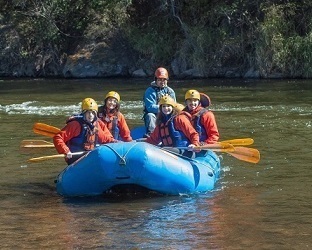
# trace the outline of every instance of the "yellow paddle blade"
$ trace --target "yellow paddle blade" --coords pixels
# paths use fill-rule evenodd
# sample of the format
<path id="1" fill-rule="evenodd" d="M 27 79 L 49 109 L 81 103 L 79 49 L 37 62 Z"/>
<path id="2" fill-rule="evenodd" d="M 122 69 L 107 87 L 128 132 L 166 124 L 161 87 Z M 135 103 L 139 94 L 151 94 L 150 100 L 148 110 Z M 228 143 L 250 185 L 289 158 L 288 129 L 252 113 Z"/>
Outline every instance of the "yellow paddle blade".
<path id="1" fill-rule="evenodd" d="M 48 160 L 53 159 L 59 158 L 63 158 L 66 156 L 63 154 L 55 154 L 57 155 L 53 155 L 38 157 L 28 159 L 28 162 L 39 162 Z M 75 152 L 71 154 L 73 155 L 81 155 L 85 153 L 86 152 L 81 151 L 83 152 Z"/>
<path id="2" fill-rule="evenodd" d="M 21 143 L 20 147 L 29 148 L 54 148 L 54 144 L 51 142 L 46 141 L 42 140 L 34 140 L 28 139 L 30 140 L 23 140 Z"/>
<path id="3" fill-rule="evenodd" d="M 224 143 L 229 143 L 235 146 L 243 146 L 252 145 L 254 142 L 255 141 L 251 138 L 240 138 L 242 139 L 237 139 L 225 140 L 221 142 Z"/>
<path id="4" fill-rule="evenodd" d="M 52 126 L 42 123 L 35 123 L 33 127 L 33 131 L 38 134 L 43 135 L 50 137 L 52 137 L 60 131 L 60 129 L 56 127 Z"/>
<path id="5" fill-rule="evenodd" d="M 63 158 L 66 156 L 63 154 L 57 154 L 55 155 L 45 156 L 32 158 L 27 161 L 30 162 L 39 162 L 48 160 L 53 159 L 59 158 Z"/>
<path id="6" fill-rule="evenodd" d="M 260 160 L 260 153 L 257 149 L 244 147 L 235 147 L 235 151 L 233 152 L 228 152 L 229 154 L 238 159 L 244 161 L 252 163 L 258 163 Z"/>

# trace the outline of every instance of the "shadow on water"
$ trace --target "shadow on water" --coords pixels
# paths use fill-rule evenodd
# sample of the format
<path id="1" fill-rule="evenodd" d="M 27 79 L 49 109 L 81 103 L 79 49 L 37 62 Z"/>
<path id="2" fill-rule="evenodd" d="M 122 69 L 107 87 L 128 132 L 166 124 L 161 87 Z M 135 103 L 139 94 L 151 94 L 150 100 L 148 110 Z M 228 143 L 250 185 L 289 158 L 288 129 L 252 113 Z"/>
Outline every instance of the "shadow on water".
<path id="1" fill-rule="evenodd" d="M 144 201 L 144 199 L 149 199 L 161 197 L 169 197 L 159 193 L 137 185 L 132 185 L 128 184 L 126 185 L 121 185 L 115 186 L 101 195 L 96 196 L 84 197 L 67 197 L 63 198 L 64 204 L 72 204 L 97 203 L 102 202 L 115 203 L 119 203 L 133 201 Z"/>

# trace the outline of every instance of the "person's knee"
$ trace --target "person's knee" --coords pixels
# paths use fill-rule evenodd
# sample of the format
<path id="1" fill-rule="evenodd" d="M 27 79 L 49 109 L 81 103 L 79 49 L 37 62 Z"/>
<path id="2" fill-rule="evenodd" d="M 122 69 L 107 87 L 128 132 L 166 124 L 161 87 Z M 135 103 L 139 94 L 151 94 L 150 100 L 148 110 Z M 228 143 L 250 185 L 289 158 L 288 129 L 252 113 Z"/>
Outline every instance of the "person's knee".
<path id="1" fill-rule="evenodd" d="M 156 118 L 155 114 L 151 113 L 147 113 L 144 118 L 145 123 L 148 124 L 155 122 Z"/>
<path id="2" fill-rule="evenodd" d="M 153 113 L 147 113 L 146 115 L 146 119 L 149 120 L 156 119 L 156 115 Z"/>
<path id="3" fill-rule="evenodd" d="M 156 115 L 152 113 L 147 113 L 144 118 L 146 130 L 146 136 L 148 137 L 155 128 L 156 124 Z"/>

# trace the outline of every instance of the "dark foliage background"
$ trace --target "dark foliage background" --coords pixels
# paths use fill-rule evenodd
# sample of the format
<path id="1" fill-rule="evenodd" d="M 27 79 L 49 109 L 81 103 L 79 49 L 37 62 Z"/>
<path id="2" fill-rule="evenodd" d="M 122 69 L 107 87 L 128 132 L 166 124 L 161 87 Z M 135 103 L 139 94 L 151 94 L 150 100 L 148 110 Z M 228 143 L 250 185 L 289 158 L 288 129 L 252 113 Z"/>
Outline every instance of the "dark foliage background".
<path id="1" fill-rule="evenodd" d="M 0 66 L 2 74 L 13 74 L 22 65 L 29 67 L 29 74 L 40 76 L 48 76 L 59 75 L 68 57 L 77 53 L 92 52 L 98 43 L 105 43 L 108 47 L 117 46 L 121 50 L 126 50 L 135 56 L 137 68 L 152 68 L 156 65 L 178 64 L 180 71 L 195 69 L 204 75 L 213 76 L 218 69 L 231 69 L 237 72 L 252 70 L 259 72 L 260 76 L 266 77 L 279 74 L 284 76 L 310 78 L 312 74 L 311 15 L 312 2 L 308 0 L 245 0 L 211 1 L 203 0 L 91 0 L 87 1 L 81 0 L 0 0 Z"/>

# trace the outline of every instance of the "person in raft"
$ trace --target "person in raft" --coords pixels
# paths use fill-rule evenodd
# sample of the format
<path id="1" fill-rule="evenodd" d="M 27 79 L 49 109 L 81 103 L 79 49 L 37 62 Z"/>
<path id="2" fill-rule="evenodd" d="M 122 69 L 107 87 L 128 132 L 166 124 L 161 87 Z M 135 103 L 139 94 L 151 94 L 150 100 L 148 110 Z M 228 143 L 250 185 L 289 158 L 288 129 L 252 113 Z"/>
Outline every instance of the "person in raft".
<path id="1" fill-rule="evenodd" d="M 161 97 L 167 95 L 171 96 L 174 101 L 176 101 L 176 96 L 174 90 L 168 86 L 168 82 L 169 78 L 168 71 L 162 67 L 158 67 L 155 72 L 155 79 L 145 91 L 143 99 L 144 111 L 143 117 L 145 125 L 146 133 L 143 137 L 148 137 L 152 133 L 156 126 L 156 118 L 159 111 L 159 101 Z"/>
<path id="2" fill-rule="evenodd" d="M 104 105 L 99 107 L 98 116 L 100 119 L 107 127 L 115 139 L 118 140 L 119 138 L 123 141 L 127 142 L 132 141 L 132 137 L 131 137 L 129 128 L 127 124 L 124 116 L 120 111 L 120 96 L 117 92 L 113 91 L 111 91 L 106 94 L 104 102 Z"/>
<path id="3" fill-rule="evenodd" d="M 53 137 L 53 142 L 56 149 L 58 153 L 65 155 L 65 160 L 69 166 L 71 164 L 74 162 L 87 152 L 95 148 L 99 144 L 103 144 L 116 141 L 111 134 L 104 123 L 97 118 L 98 104 L 91 98 L 85 98 L 82 102 L 82 114 L 73 116 L 68 119 L 64 128 L 58 133 Z M 76 152 L 80 152 L 81 151 L 85 153 L 77 155 L 73 154 Z"/>
<path id="4" fill-rule="evenodd" d="M 185 94 L 185 102 L 186 106 L 184 110 L 191 115 L 190 119 L 193 126 L 199 135 L 200 139 L 201 145 L 217 143 L 219 139 L 219 133 L 215 117 L 212 111 L 206 108 L 211 104 L 210 98 L 206 94 L 200 93 L 196 90 L 190 89 Z"/>
<path id="5" fill-rule="evenodd" d="M 159 107 L 160 111 L 157 116 L 155 129 L 145 141 L 146 142 L 155 145 L 159 145 L 161 142 L 161 147 L 177 147 L 179 153 L 192 158 L 192 152 L 194 147 L 199 146 L 199 135 L 193 127 L 188 117 L 179 112 L 181 109 L 181 105 L 176 103 L 170 96 L 163 96 L 159 102 Z M 187 147 L 187 150 L 179 150 L 178 147 Z M 172 150 L 175 152 L 177 150 Z"/>

